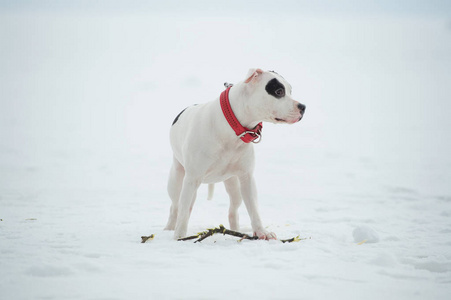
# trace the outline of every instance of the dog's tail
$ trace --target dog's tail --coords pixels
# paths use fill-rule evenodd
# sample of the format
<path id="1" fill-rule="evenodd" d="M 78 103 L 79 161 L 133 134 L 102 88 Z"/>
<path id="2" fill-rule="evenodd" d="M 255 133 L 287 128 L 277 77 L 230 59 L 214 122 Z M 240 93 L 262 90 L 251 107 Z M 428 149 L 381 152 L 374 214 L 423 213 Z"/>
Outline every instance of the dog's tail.
<path id="1" fill-rule="evenodd" d="M 213 199 L 214 191 L 214 184 L 208 184 L 208 195 L 207 200 L 211 200 Z"/>

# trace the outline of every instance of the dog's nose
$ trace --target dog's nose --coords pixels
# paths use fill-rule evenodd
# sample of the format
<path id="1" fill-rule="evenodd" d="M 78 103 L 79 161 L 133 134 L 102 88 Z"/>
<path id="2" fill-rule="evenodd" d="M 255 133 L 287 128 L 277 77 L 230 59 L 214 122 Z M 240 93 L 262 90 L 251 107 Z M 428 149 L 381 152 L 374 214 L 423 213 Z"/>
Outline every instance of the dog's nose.
<path id="1" fill-rule="evenodd" d="M 297 106 L 301 113 L 304 114 L 306 107 L 306 106 L 300 103 L 297 105 Z"/>

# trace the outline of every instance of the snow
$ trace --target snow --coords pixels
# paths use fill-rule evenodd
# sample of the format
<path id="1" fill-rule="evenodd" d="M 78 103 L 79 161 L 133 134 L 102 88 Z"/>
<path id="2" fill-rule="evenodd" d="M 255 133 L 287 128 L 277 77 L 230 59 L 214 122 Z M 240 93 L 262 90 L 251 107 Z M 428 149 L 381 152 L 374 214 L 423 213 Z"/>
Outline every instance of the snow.
<path id="1" fill-rule="evenodd" d="M 171 10 L 146 8 L 141 11 L 62 9 L 36 9 L 6 8 L 0 11 L 0 270 L 0 299 L 382 299 L 448 299 L 451 294 L 451 125 L 448 114 L 451 109 L 451 31 L 449 15 L 394 14 L 322 11 L 317 7 L 311 12 L 286 7 L 274 14 L 272 9 L 252 11 L 252 4 L 243 4 L 240 11 L 229 8 L 223 13 L 210 9 Z M 235 237 L 216 235 L 198 243 L 173 241 L 171 232 L 163 231 L 168 216 L 170 201 L 166 193 L 166 180 L 172 159 L 167 133 L 175 116 L 188 105 L 214 100 L 223 89 L 223 83 L 242 80 L 251 66 L 277 71 L 293 85 L 293 95 L 308 107 L 303 121 L 291 126 L 264 124 L 262 142 L 255 147 L 257 156 L 256 176 L 262 220 L 281 240 L 299 236 L 308 239 L 289 244 L 276 241 L 238 241 Z M 200 188 L 189 226 L 189 235 L 227 222 L 228 199 L 222 185 L 218 184 L 212 201 L 207 201 L 207 185 Z M 245 207 L 240 208 L 241 231 L 252 233 Z M 142 245 L 140 236 L 154 233 L 155 239 Z"/>
<path id="2" fill-rule="evenodd" d="M 370 227 L 365 225 L 361 225 L 361 226 L 356 227 L 353 231 L 354 242 L 359 244 L 362 243 L 368 242 L 369 243 L 376 243 L 380 241 L 379 235 L 375 230 Z"/>

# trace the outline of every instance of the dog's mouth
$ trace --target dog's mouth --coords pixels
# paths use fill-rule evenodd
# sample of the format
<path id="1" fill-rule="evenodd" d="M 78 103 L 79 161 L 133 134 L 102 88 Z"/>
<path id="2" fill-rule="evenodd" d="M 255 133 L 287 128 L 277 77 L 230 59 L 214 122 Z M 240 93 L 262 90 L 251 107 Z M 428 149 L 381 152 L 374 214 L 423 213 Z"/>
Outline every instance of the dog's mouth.
<path id="1" fill-rule="evenodd" d="M 297 122 L 302 121 L 300 120 L 304 117 L 303 116 L 302 114 L 299 118 L 295 119 L 291 119 L 288 121 L 284 119 L 278 118 L 274 118 L 275 121 L 279 123 L 284 123 L 293 124 Z"/>

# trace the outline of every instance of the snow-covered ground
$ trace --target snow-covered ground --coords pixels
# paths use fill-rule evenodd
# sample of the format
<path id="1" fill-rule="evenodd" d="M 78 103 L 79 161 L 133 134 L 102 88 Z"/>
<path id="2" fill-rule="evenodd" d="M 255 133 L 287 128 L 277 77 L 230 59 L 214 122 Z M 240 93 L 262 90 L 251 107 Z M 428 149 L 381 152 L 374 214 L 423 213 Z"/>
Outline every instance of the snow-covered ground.
<path id="1" fill-rule="evenodd" d="M 301 6 L 258 10 L 253 13 L 250 4 L 240 10 L 188 9 L 131 11 L 67 9 L 3 9 L 0 18 L 0 299 L 449 299 L 451 295 L 451 109 L 451 16 L 444 14 L 337 13 L 303 12 Z M 163 231 L 171 204 L 166 192 L 166 181 L 172 157 L 167 135 L 175 114 L 190 104 L 214 100 L 223 89 L 223 82 L 241 81 L 251 66 L 278 71 L 292 84 L 294 96 L 308 106 L 304 120 L 292 126 L 264 124 L 263 141 L 255 147 L 257 155 L 256 176 L 263 222 L 281 238 L 302 237 L 311 239 L 286 245 L 276 241 L 241 241 L 231 237 L 215 236 L 197 244 L 172 241 L 172 233 Z M 228 199 L 222 185 L 217 185 L 214 201 L 206 201 L 206 185 L 200 189 L 189 227 L 190 234 L 227 222 Z M 244 207 L 240 209 L 242 231 L 251 233 L 250 222 Z M 155 240 L 141 245 L 140 235 L 156 234 Z"/>

